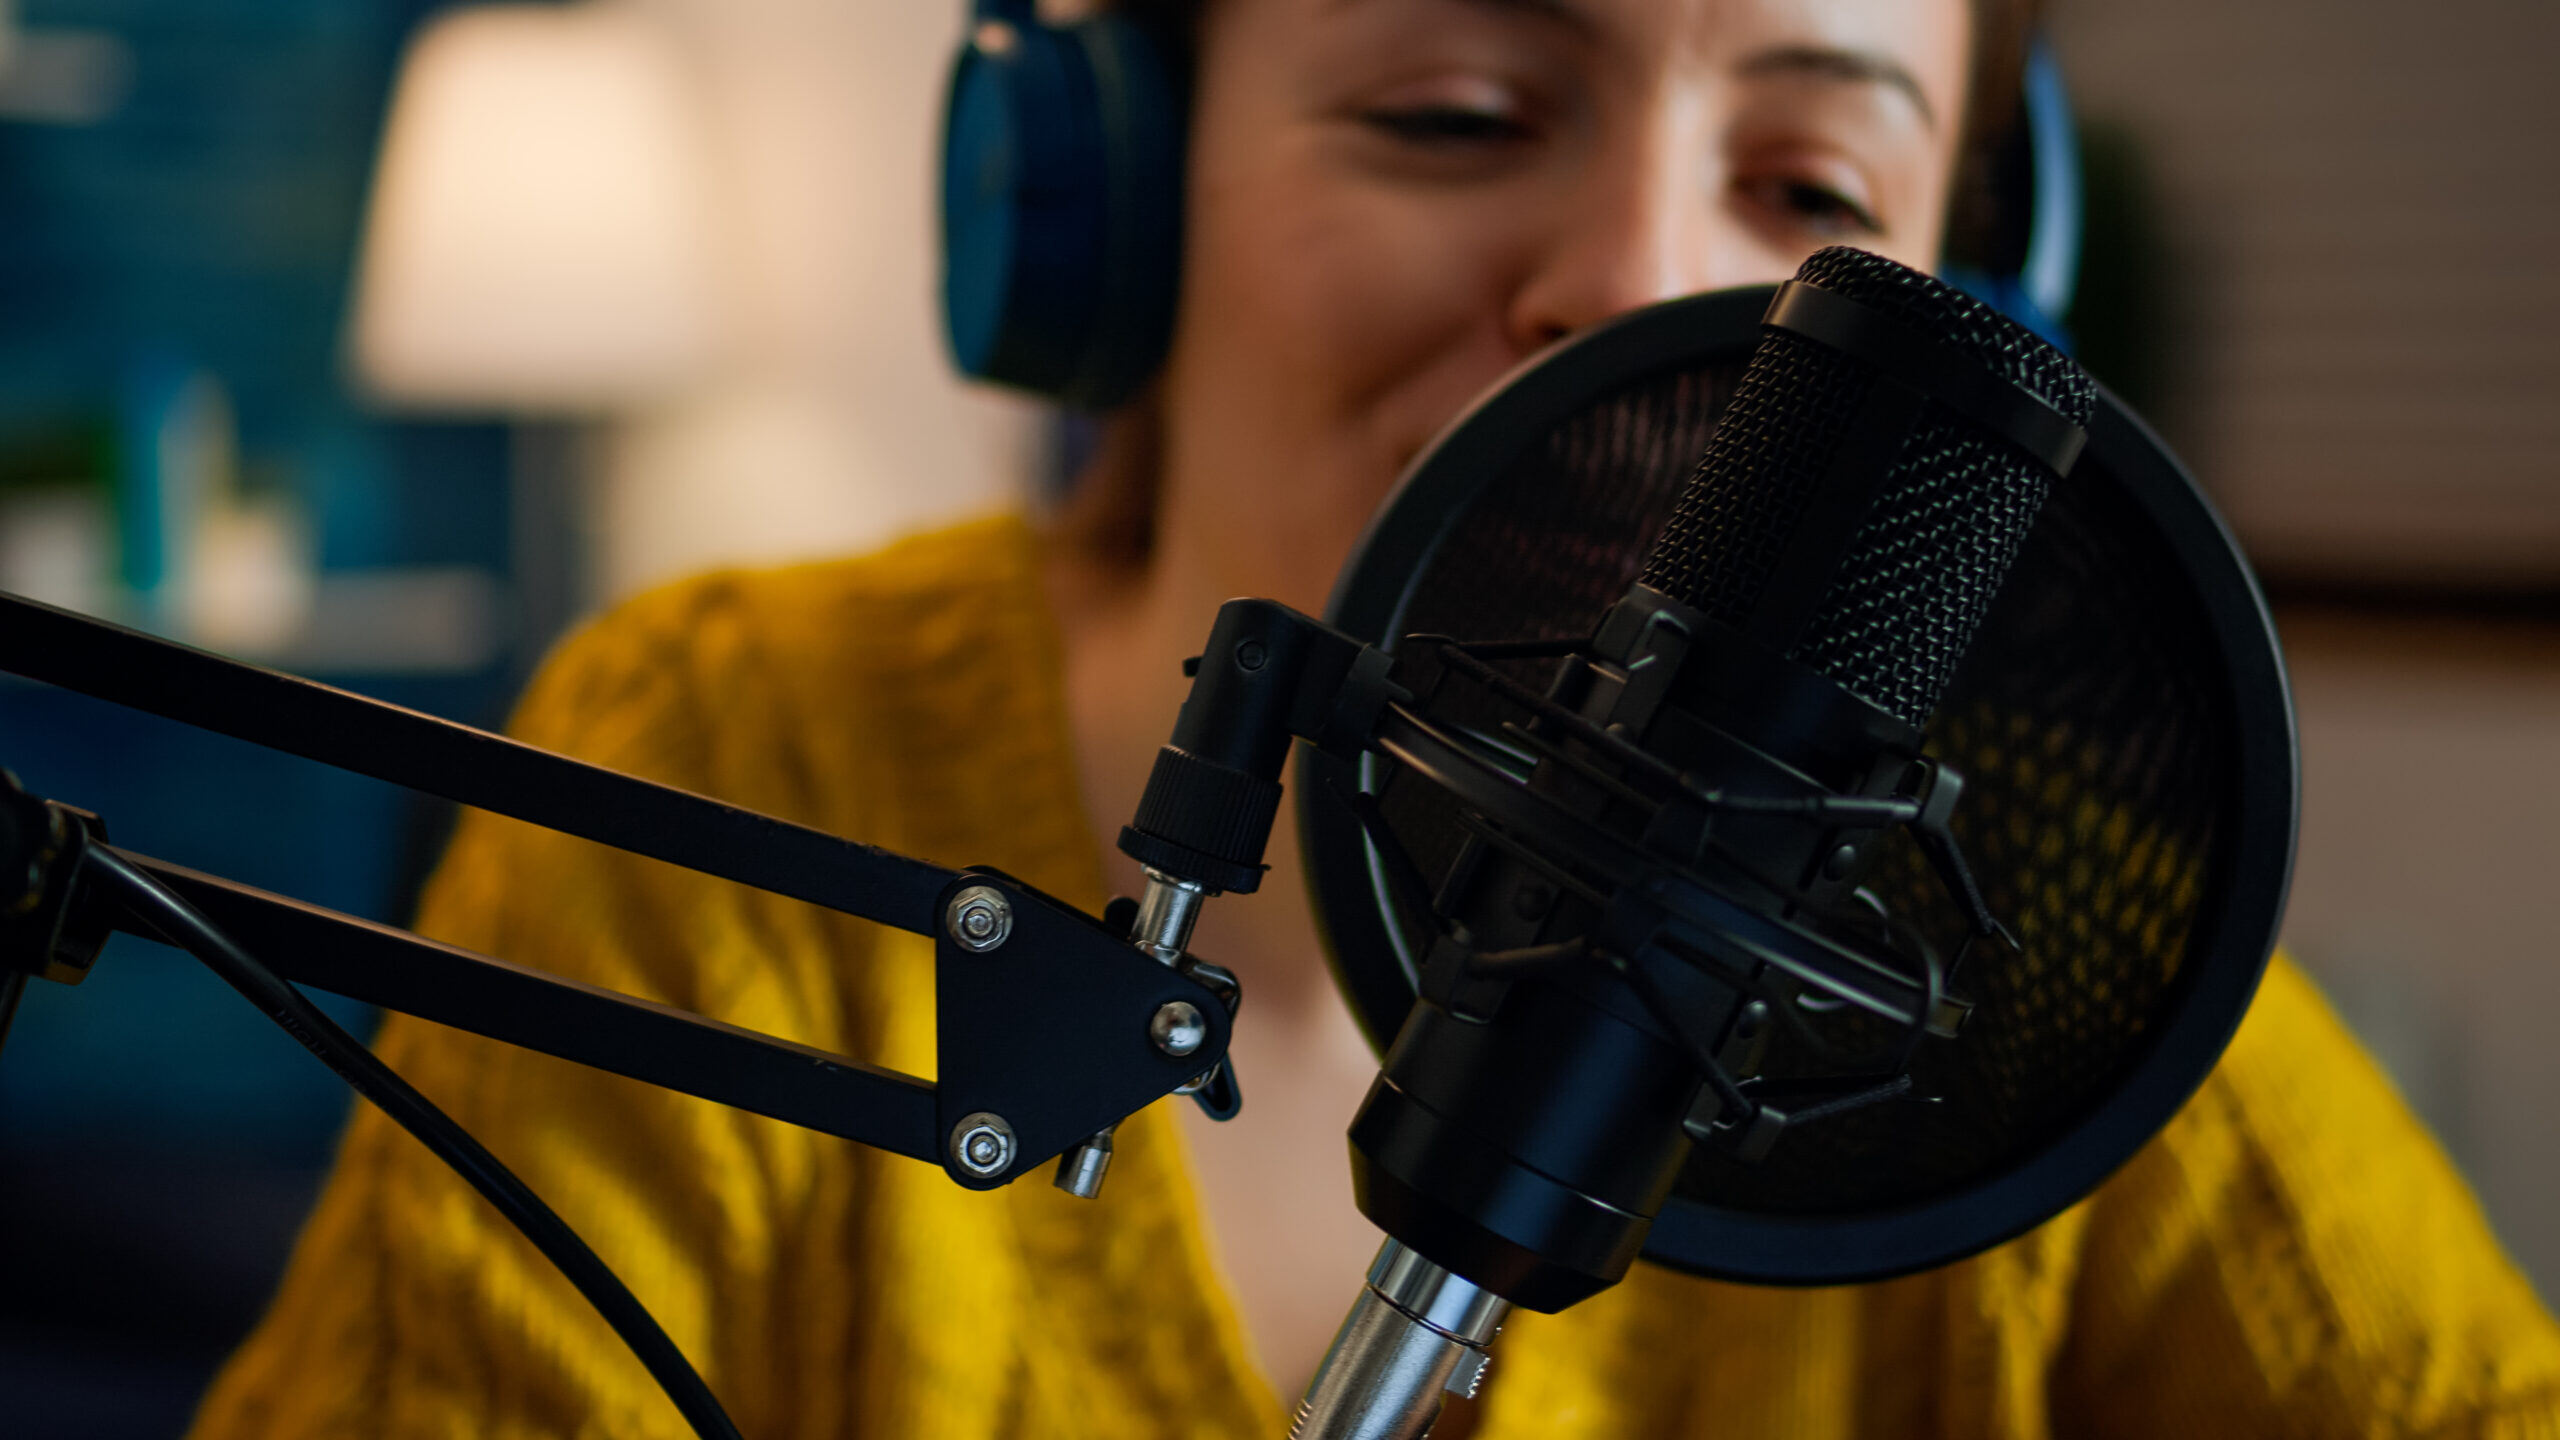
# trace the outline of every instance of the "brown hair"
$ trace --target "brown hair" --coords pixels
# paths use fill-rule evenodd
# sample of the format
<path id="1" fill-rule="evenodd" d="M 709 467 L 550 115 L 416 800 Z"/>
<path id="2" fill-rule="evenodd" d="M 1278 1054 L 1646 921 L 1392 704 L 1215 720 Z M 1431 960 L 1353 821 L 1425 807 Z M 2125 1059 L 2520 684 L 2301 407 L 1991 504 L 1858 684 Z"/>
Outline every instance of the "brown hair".
<path id="1" fill-rule="evenodd" d="M 1152 384 L 1104 420 L 1099 442 L 1058 507 L 1051 530 L 1064 549 L 1103 575 L 1136 573 L 1153 551 L 1162 432 L 1159 391 Z M 1967 107 L 1950 198 L 1946 249 L 1957 255 L 1979 254 L 1994 223 L 1993 169 L 2015 126 L 2027 51 L 2043 10 L 2043 0 L 1967 0 L 1973 22 Z M 1107 0 L 1107 7 L 1144 24 L 1177 54 L 1194 55 L 1201 17 L 1210 0 Z"/>

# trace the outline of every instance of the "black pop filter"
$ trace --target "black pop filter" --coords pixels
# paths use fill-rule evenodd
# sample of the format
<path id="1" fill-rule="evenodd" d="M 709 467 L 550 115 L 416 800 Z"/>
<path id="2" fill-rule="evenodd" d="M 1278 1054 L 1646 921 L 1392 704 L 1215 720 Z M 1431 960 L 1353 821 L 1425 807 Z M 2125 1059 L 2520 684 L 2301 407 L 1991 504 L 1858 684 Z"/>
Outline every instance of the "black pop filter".
<path id="1" fill-rule="evenodd" d="M 2239 551 L 2179 464 L 2123 406 L 2102 394 L 2078 468 L 2053 489 L 1927 728 L 1927 748 L 1970 782 L 1953 827 L 1990 903 L 2020 944 L 1965 948 L 1965 926 L 1908 836 L 1896 831 L 1868 884 L 1881 908 L 1962 962 L 1955 986 L 1974 1006 L 1958 1041 L 1924 1047 L 1910 1069 L 1923 1103 L 1874 1106 L 1803 1128 L 1754 1164 L 1699 1147 L 1648 1238 L 1645 1258 L 1696 1273 L 1763 1283 L 1837 1283 L 1885 1277 L 1954 1260 L 2034 1226 L 2083 1197 L 2157 1131 L 2209 1072 L 2253 995 L 2281 915 L 2294 841 L 2298 773 L 2291 710 L 2271 623 Z M 1392 651 L 1404 635 L 1579 641 L 1638 575 L 1752 354 L 1773 291 L 1753 288 L 1678 300 L 1621 318 L 1534 361 L 1466 413 L 1412 468 L 1343 571 L 1328 620 Z M 1466 836 L 1448 794 L 1373 753 L 1356 767 L 1309 749 L 1299 755 L 1301 838 L 1338 979 L 1373 1044 L 1384 1050 L 1412 1005 L 1431 918 L 1410 912 L 1347 797 L 1365 790 L 1425 875 L 1445 870 Z M 1892 1039 L 1860 1011 L 1804 1008 L 1773 1035 L 1763 1074 L 1817 1076 Z M 1525 658 L 1500 667 L 1536 687 L 1553 662 Z M 1488 692 L 1470 720 L 1491 733 L 1505 718 Z"/>

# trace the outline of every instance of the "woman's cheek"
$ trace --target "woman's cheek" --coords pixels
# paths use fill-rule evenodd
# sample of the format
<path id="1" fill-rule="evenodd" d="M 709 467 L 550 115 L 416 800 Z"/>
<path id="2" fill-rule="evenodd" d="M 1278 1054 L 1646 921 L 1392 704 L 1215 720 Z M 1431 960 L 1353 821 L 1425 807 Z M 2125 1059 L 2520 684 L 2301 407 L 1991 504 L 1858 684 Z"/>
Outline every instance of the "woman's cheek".
<path id="1" fill-rule="evenodd" d="M 1318 601 L 1345 551 L 1417 449 L 1516 358 L 1502 341 L 1503 253 L 1519 223 L 1482 193 L 1386 184 L 1335 162 L 1318 136 L 1304 146 L 1265 146 L 1249 164 L 1216 167 L 1194 190 L 1194 265 L 1183 302 L 1189 352 L 1177 355 L 1186 456 L 1231 519 L 1251 516 L 1238 540 L 1265 562 L 1304 567 L 1314 578 L 1299 586 Z"/>
<path id="2" fill-rule="evenodd" d="M 1375 379 L 1406 367 L 1445 324 L 1446 267 L 1435 263 L 1433 238 L 1390 198 L 1333 193 L 1305 184 L 1306 197 L 1292 203 L 1277 195 L 1244 232 L 1231 237 L 1225 252 L 1244 260 L 1219 298 L 1230 312 L 1248 311 L 1272 359 L 1314 384 L 1311 394 L 1359 394 L 1374 388 Z"/>
<path id="3" fill-rule="evenodd" d="M 1267 297 L 1269 325 L 1292 336 L 1290 359 L 1304 394 L 1320 398 L 1336 441 L 1358 447 L 1370 464 L 1385 471 L 1371 488 L 1382 491 L 1401 464 L 1465 402 L 1510 365 L 1502 327 L 1506 238 L 1500 212 L 1462 194 L 1344 185 L 1288 223 Z"/>

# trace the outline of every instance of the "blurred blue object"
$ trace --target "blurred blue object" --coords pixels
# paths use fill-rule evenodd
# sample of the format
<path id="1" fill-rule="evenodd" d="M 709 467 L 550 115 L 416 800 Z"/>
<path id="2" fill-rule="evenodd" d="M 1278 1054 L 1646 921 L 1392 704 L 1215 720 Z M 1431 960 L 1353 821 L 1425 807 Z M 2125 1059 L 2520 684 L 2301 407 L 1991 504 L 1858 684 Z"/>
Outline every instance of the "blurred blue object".
<path id="1" fill-rule="evenodd" d="M 146 596 L 157 594 L 179 565 L 175 553 L 192 529 L 195 505 L 203 497 L 188 493 L 168 462 L 167 430 L 200 387 L 199 373 L 172 354 L 151 350 L 134 363 L 123 387 L 114 489 L 118 544 L 117 580 L 134 593 Z"/>

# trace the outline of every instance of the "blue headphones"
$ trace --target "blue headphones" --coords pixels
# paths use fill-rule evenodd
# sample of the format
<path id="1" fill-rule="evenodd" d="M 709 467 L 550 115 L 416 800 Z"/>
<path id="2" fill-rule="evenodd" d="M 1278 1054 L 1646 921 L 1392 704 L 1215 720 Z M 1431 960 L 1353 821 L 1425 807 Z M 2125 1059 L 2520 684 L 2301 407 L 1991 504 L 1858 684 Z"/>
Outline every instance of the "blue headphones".
<path id="1" fill-rule="evenodd" d="M 1160 43 L 1136 22 L 1109 12 L 1063 27 L 1041 23 L 1030 0 L 976 0 L 974 29 L 954 68 L 947 112 L 942 193 L 945 329 L 961 372 L 1042 394 L 1082 409 L 1103 410 L 1125 399 L 1154 373 L 1169 341 L 1179 264 L 1186 99 Z"/>
<path id="2" fill-rule="evenodd" d="M 1133 394 L 1161 364 L 1173 322 L 1179 266 L 1187 95 L 1162 41 L 1137 22 L 1113 12 L 1055 27 L 1039 20 L 1032 0 L 975 0 L 973 30 L 953 69 L 946 120 L 942 197 L 945 329 L 959 370 L 1091 411 L 1107 409 Z M 2054 340 L 2076 279 L 2081 221 L 2076 139 L 2058 67 L 2041 41 L 2031 51 L 2024 90 L 2029 186 L 2023 266 L 2014 275 L 1950 270 L 1947 278 Z"/>
<path id="3" fill-rule="evenodd" d="M 2017 270 L 2005 273 L 1952 265 L 1942 269 L 1943 278 L 2020 322 L 2067 353 L 2073 348 L 2062 323 L 2076 289 L 2082 248 L 2083 196 L 2077 132 L 2062 74 L 2048 42 L 2039 36 L 2030 47 L 2022 87 L 2022 121 L 2017 134 L 2023 152 L 1994 208 L 2016 241 Z"/>

